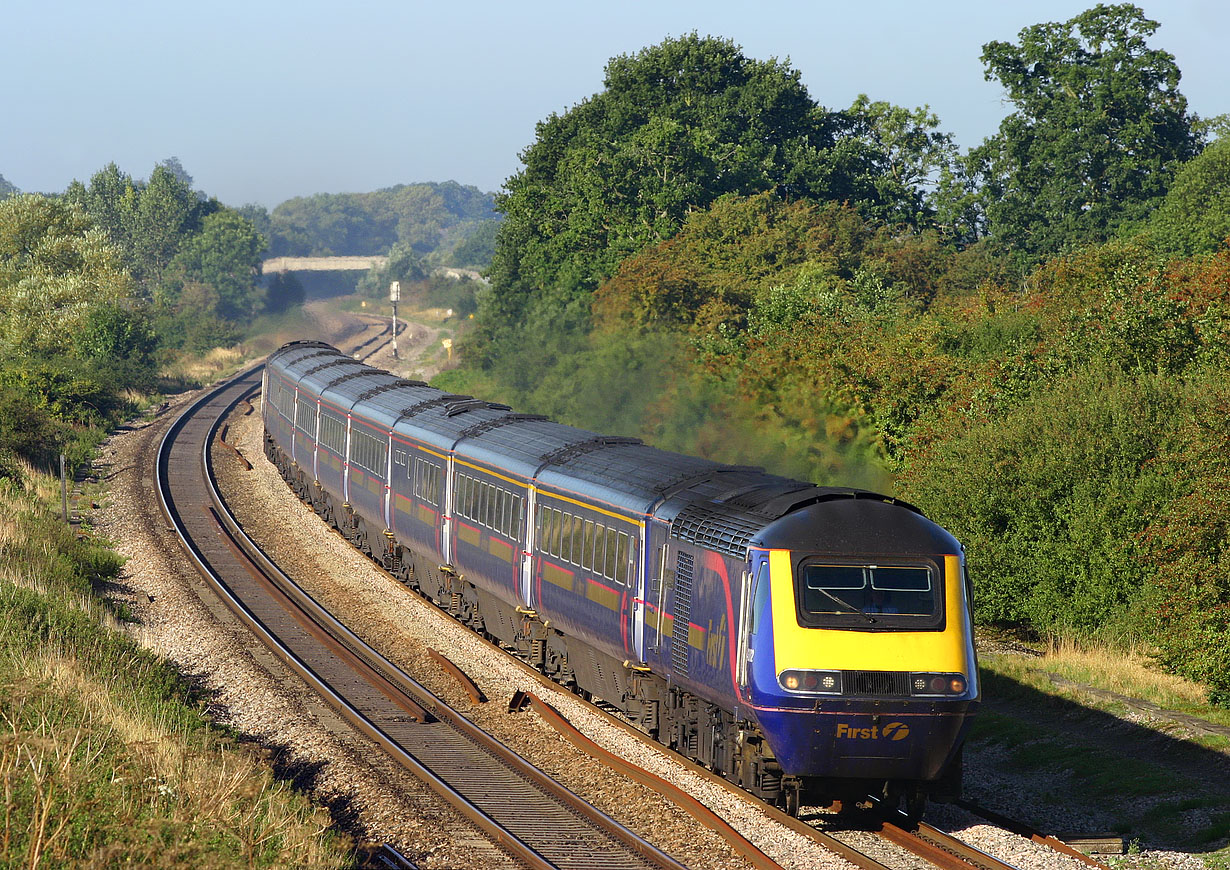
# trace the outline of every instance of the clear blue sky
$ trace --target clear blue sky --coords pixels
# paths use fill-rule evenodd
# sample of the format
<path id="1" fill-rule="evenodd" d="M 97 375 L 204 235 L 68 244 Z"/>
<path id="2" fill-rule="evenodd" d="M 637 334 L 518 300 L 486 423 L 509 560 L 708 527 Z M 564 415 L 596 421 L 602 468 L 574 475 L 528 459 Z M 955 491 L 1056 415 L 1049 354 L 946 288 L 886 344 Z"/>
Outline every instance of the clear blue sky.
<path id="1" fill-rule="evenodd" d="M 401 183 L 452 179 L 493 192 L 520 167 L 519 152 L 534 140 L 534 123 L 599 91 L 606 60 L 693 30 L 734 40 L 751 58 L 789 58 L 816 101 L 829 108 L 847 107 L 860 92 L 907 107 L 928 104 L 964 150 L 994 132 L 1006 111 L 998 84 L 984 82 L 980 45 L 993 39 L 1013 41 L 1023 26 L 1069 19 L 1095 3 L 1065 0 L 1006 3 L 995 0 L 824 2 L 721 0 L 608 3 L 471 0 L 332 0 L 212 0 L 198 3 L 77 0 L 9 0 L 0 12 L 4 36 L 0 53 L 0 175 L 25 191 L 59 191 L 114 160 L 126 173 L 145 178 L 158 161 L 176 155 L 201 189 L 234 206 L 254 201 L 271 207 L 288 198 L 318 192 L 366 191 Z M 1230 112 L 1230 5 L 1222 0 L 1143 2 L 1144 12 L 1162 25 L 1150 44 L 1176 55 L 1190 109 L 1204 117 Z"/>

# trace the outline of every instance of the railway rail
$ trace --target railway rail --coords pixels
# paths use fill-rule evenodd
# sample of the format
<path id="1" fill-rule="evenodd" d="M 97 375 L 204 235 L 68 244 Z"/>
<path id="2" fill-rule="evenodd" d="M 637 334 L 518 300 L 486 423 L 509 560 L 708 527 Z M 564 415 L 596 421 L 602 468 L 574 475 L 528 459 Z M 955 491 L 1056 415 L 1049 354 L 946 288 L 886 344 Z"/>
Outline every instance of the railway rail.
<path id="1" fill-rule="evenodd" d="M 294 585 L 246 536 L 230 516 L 218 493 L 209 458 L 209 447 L 226 412 L 260 388 L 260 365 L 246 370 L 192 404 L 170 427 L 157 453 L 156 488 L 165 514 L 192 561 L 229 606 L 286 664 L 298 673 L 359 730 L 366 734 L 517 860 L 534 868 L 613 867 L 682 869 L 682 865 L 546 776 L 471 724 L 371 650 Z"/>

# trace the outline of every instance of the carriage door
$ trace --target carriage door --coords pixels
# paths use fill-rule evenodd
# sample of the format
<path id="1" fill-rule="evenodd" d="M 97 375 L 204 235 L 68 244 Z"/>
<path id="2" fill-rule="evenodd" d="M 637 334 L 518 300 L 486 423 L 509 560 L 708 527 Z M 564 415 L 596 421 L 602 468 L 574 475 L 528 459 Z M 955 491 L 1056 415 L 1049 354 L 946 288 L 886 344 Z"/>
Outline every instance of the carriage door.
<path id="1" fill-rule="evenodd" d="M 654 630 L 651 637 L 643 641 L 645 648 L 644 653 L 660 661 L 662 653 L 668 588 L 673 585 L 674 574 L 671 561 L 673 554 L 669 545 L 666 524 L 651 521 L 648 525 L 647 539 L 649 544 L 643 554 L 646 616 L 644 621 Z"/>
<path id="2" fill-rule="evenodd" d="M 444 491 L 441 506 L 441 534 L 440 547 L 444 565 L 451 565 L 453 548 L 452 535 L 453 525 L 452 516 L 454 493 L 455 462 L 451 454 L 445 459 L 444 482 Z"/>
<path id="3" fill-rule="evenodd" d="M 520 574 L 521 600 L 526 608 L 533 609 L 535 605 L 532 599 L 534 567 L 534 559 L 533 554 L 536 546 L 537 532 L 537 509 L 536 488 L 531 484 L 527 488 L 528 495 L 524 502 L 525 508 L 522 520 L 522 531 L 518 537 L 525 542 L 520 554 Z"/>
<path id="4" fill-rule="evenodd" d="M 628 553 L 629 584 L 633 592 L 631 613 L 633 646 L 637 661 L 646 662 L 644 628 L 646 613 L 646 599 L 647 571 L 641 569 L 647 560 Z M 640 523 L 639 534 L 633 543 L 636 555 L 648 553 L 648 523 Z"/>

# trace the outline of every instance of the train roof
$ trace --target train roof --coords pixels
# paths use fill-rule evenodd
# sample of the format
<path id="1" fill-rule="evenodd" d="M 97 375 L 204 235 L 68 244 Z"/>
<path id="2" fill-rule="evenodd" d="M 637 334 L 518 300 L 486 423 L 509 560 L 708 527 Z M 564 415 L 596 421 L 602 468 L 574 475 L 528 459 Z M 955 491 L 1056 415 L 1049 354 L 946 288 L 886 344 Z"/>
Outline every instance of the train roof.
<path id="1" fill-rule="evenodd" d="M 357 362 L 320 342 L 296 342 L 271 354 L 270 364 L 347 409 L 361 402 L 363 415 L 401 434 L 466 460 L 525 481 L 533 480 L 546 491 L 578 496 L 636 516 L 650 515 L 671 524 L 672 535 L 742 559 L 749 546 L 815 549 L 817 539 L 832 541 L 834 553 L 859 546 L 907 547 L 927 543 L 923 551 L 956 544 L 950 535 L 910 505 L 860 489 L 825 487 L 766 473 L 762 468 L 729 465 L 657 449 L 632 438 L 606 436 L 551 421 L 540 416 L 515 413 L 509 407 L 445 392 Z M 875 543 L 859 525 L 875 516 L 880 528 L 899 529 L 895 540 Z"/>

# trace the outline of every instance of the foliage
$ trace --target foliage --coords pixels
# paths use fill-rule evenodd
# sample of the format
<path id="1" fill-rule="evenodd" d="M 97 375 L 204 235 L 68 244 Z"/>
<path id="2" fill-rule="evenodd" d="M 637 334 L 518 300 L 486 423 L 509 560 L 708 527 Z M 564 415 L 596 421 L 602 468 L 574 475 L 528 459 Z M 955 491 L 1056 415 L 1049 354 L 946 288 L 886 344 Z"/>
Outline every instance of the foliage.
<path id="1" fill-rule="evenodd" d="M 166 269 L 156 297 L 160 305 L 214 315 L 223 320 L 243 322 L 260 310 L 264 302 L 264 295 L 258 279 L 264 241 L 250 221 L 231 210 L 222 210 L 206 217 L 199 232 L 185 239 Z M 199 285 L 209 289 L 208 304 L 185 288 Z"/>
<path id="2" fill-rule="evenodd" d="M 198 232 L 204 219 L 221 207 L 216 201 L 207 199 L 192 190 L 191 180 L 177 160 L 172 159 L 154 167 L 148 182 L 139 181 L 124 173 L 112 162 L 93 176 L 88 187 L 75 181 L 68 189 L 64 197 L 82 208 L 123 254 L 125 264 L 139 282 L 151 288 L 158 281 L 184 239 Z"/>
<path id="3" fill-rule="evenodd" d="M 890 223 L 902 223 L 917 227 L 925 226 L 936 211 L 936 186 L 944 174 L 951 173 L 958 156 L 952 135 L 939 130 L 940 119 L 926 106 L 911 110 L 882 101 L 872 101 L 866 94 L 860 94 L 844 115 L 851 121 L 846 136 L 862 141 L 863 149 L 879 158 L 871 165 L 873 171 L 868 181 L 876 190 L 879 202 L 892 205 L 891 209 L 876 214 Z M 849 138 L 841 144 L 848 146 Z"/>
<path id="4" fill-rule="evenodd" d="M 265 291 L 265 312 L 272 314 L 281 314 L 293 308 L 299 307 L 305 302 L 306 294 L 305 289 L 297 277 L 292 272 L 277 272 L 267 279 Z"/>
<path id="5" fill-rule="evenodd" d="M 499 226 L 499 220 L 485 220 L 475 224 L 473 229 L 449 252 L 443 265 L 450 265 L 461 268 L 485 269 L 492 263 Z"/>
<path id="6" fill-rule="evenodd" d="M 480 230 L 495 217 L 492 196 L 473 187 L 452 182 L 399 185 L 370 193 L 348 194 L 323 194 L 294 198 L 280 204 L 269 215 L 257 206 L 247 206 L 244 213 L 255 221 L 269 241 L 269 256 L 373 255 L 399 244 L 410 247 L 418 257 L 438 256 L 442 261 L 452 249 Z"/>
<path id="7" fill-rule="evenodd" d="M 1128 609 L 1148 576 L 1136 537 L 1170 494 L 1170 479 L 1153 461 L 1173 437 L 1172 420 L 1182 403 L 1182 392 L 1172 381 L 1155 375 L 1129 374 L 1104 363 L 1048 381 L 1038 380 L 1030 392 L 1003 413 L 961 420 L 948 417 L 944 435 L 909 457 L 899 481 L 903 494 L 955 534 L 967 547 L 971 572 L 977 579 L 977 615 L 980 621 L 1027 626 L 1036 632 L 1094 634 L 1101 630 L 1124 630 Z"/>
<path id="8" fill-rule="evenodd" d="M 1212 701 L 1230 708 L 1230 582 L 1227 561 L 1230 550 L 1230 432 L 1225 423 L 1230 417 L 1230 393 L 1223 377 L 1208 377 L 1199 382 L 1193 409 L 1181 422 L 1177 439 L 1159 459 L 1159 469 L 1176 481 L 1180 491 L 1164 510 L 1152 517 L 1143 537 L 1146 556 L 1155 571 L 1146 601 L 1146 617 L 1162 663 L 1170 670 L 1210 686 Z"/>
<path id="9" fill-rule="evenodd" d="M 71 353 L 74 338 L 98 306 L 119 305 L 131 296 L 132 284 L 122 265 L 118 250 L 110 246 L 80 210 L 66 203 L 29 193 L 0 201 L 0 299 L 0 356 Z"/>
<path id="10" fill-rule="evenodd" d="M 1179 170 L 1164 200 L 1149 219 L 1150 235 L 1162 249 L 1178 255 L 1187 256 L 1224 250 L 1230 241 L 1230 139 L 1220 139 L 1186 164 Z"/>
<path id="11" fill-rule="evenodd" d="M 1161 198 L 1178 167 L 1198 151 L 1199 141 L 1178 85 L 1181 74 L 1171 54 L 1145 44 L 1159 26 L 1131 4 L 1099 5 L 1066 22 L 1033 25 L 1019 32 L 1019 45 L 996 41 L 985 44 L 982 57 L 988 80 L 999 80 L 1016 110 L 1001 123 L 999 132 L 971 153 L 969 164 L 985 181 L 979 197 L 991 233 L 1023 255 L 1035 259 L 1076 245 L 1108 239 L 1119 225 L 1140 222 Z"/>
<path id="12" fill-rule="evenodd" d="M 430 272 L 411 245 L 398 243 L 390 250 L 388 259 L 384 266 L 370 269 L 359 281 L 358 289 L 371 298 L 386 299 L 392 282 L 397 281 L 404 287 L 412 282 L 425 280 Z"/>
<path id="13" fill-rule="evenodd" d="M 795 70 L 778 61 L 749 60 L 733 42 L 691 34 L 609 61 L 602 92 L 538 124 L 535 142 L 522 153 L 524 169 L 509 179 L 496 204 L 503 215 L 491 269 L 492 290 L 480 300 L 478 338 L 486 362 L 542 343 L 548 336 L 587 328 L 591 294 L 630 254 L 673 237 L 690 217 L 723 196 L 773 192 L 782 197 L 847 202 L 867 215 L 896 220 L 914 216 L 920 207 L 918 191 L 910 187 L 910 174 L 926 163 L 915 133 L 927 139 L 932 120 L 925 113 L 903 116 L 883 104 L 856 103 L 850 112 L 828 113 L 812 101 Z M 903 169 L 894 183 L 884 184 L 883 175 L 895 165 Z"/>
<path id="14" fill-rule="evenodd" d="M 128 388 L 152 385 L 156 342 L 147 313 L 134 295 L 134 284 L 122 265 L 122 257 L 76 204 L 35 195 L 22 195 L 0 201 L 0 393 L 0 449 L 6 470 L 0 476 L 10 477 L 15 456 L 48 466 L 64 451 L 74 463 L 83 460 L 98 435 L 98 428 L 131 409 L 122 397 Z"/>

